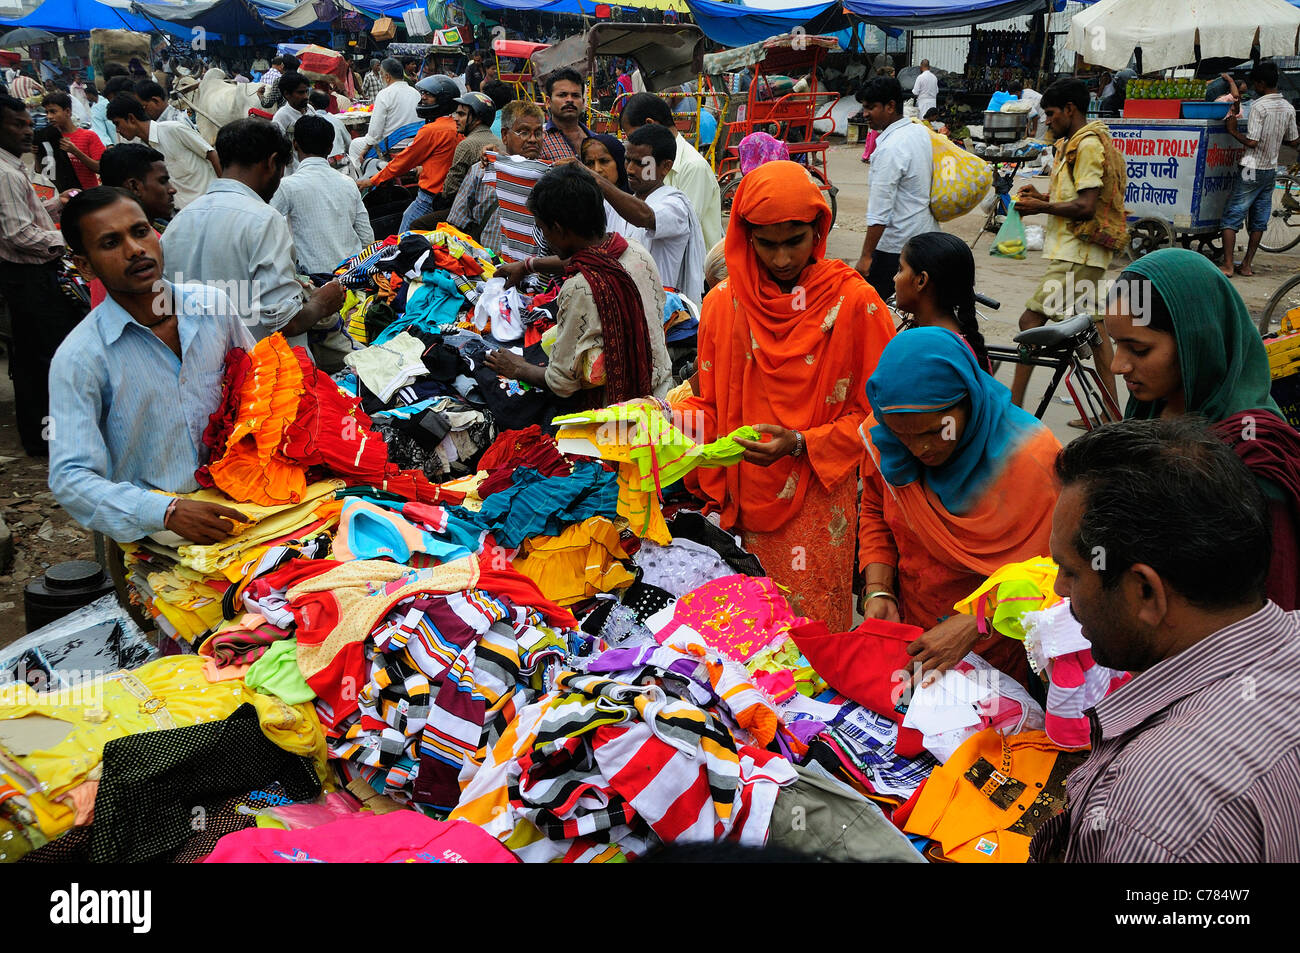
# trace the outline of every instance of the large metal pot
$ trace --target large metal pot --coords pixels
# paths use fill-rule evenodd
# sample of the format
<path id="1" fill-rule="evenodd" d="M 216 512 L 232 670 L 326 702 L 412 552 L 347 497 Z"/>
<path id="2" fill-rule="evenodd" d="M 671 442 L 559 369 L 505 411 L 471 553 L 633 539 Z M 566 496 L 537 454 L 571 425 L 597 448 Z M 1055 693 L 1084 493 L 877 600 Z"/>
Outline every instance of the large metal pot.
<path id="1" fill-rule="evenodd" d="M 983 138 L 985 142 L 1013 142 L 1023 138 L 1027 127 L 1028 113 L 1016 113 L 985 111 L 983 115 Z"/>

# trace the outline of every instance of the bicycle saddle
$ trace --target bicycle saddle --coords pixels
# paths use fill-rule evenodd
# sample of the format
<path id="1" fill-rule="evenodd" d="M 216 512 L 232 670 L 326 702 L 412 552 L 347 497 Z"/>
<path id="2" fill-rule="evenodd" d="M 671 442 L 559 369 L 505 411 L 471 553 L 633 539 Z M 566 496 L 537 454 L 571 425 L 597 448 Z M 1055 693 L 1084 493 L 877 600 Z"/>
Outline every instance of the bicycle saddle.
<path id="1" fill-rule="evenodd" d="M 1014 338 L 1015 343 L 1035 347 L 1053 348 L 1063 346 L 1082 332 L 1086 331 L 1093 320 L 1092 316 L 1084 314 L 1075 316 L 1065 320 L 1020 332 Z"/>

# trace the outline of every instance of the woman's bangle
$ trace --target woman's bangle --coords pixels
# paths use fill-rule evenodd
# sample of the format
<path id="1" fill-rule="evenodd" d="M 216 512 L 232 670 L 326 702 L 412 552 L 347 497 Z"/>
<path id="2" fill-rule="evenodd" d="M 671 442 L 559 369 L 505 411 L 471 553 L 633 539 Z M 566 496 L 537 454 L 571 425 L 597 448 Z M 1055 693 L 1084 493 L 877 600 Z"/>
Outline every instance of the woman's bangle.
<path id="1" fill-rule="evenodd" d="M 797 458 L 804 454 L 806 447 L 805 439 L 802 433 L 798 431 L 794 431 L 795 439 L 796 443 L 795 448 L 791 451 L 790 456 Z"/>
<path id="2" fill-rule="evenodd" d="M 166 526 L 178 504 L 180 498 L 174 498 L 170 503 L 164 515 L 164 529 Z"/>
<path id="3" fill-rule="evenodd" d="M 897 597 L 892 593 L 886 590 L 877 590 L 869 593 L 865 596 L 866 601 L 878 597 L 883 597 L 897 604 L 898 602 Z"/>
<path id="4" fill-rule="evenodd" d="M 534 267 L 536 259 L 536 256 L 529 256 L 524 259 L 525 271 L 526 274 L 530 274 L 534 273 Z"/>

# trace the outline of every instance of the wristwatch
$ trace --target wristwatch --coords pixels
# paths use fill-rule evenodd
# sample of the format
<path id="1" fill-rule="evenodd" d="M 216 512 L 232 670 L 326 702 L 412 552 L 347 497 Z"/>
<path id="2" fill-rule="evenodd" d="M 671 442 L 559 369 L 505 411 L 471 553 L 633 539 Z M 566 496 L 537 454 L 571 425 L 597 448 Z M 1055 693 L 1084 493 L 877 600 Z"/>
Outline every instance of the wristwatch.
<path id="1" fill-rule="evenodd" d="M 795 457 L 799 457 L 803 455 L 805 450 L 805 440 L 803 434 L 795 430 L 796 447 L 791 451 L 790 456 Z"/>

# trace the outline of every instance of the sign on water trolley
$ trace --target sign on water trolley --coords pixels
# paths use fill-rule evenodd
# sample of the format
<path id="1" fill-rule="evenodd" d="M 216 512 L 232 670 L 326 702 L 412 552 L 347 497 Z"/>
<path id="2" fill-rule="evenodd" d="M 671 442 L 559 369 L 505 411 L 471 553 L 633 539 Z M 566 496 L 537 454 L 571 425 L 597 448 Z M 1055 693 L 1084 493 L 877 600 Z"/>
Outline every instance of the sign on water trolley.
<path id="1" fill-rule="evenodd" d="M 1162 217 L 1180 231 L 1219 227 L 1244 147 L 1228 133 L 1222 120 L 1154 119 L 1113 119 L 1107 121 L 1115 146 L 1126 157 L 1128 178 L 1125 205 L 1129 218 Z"/>

